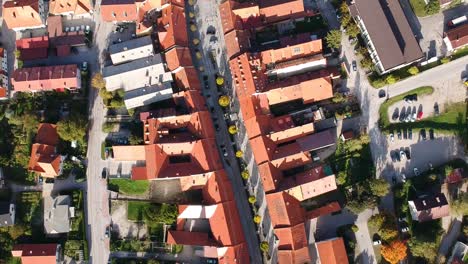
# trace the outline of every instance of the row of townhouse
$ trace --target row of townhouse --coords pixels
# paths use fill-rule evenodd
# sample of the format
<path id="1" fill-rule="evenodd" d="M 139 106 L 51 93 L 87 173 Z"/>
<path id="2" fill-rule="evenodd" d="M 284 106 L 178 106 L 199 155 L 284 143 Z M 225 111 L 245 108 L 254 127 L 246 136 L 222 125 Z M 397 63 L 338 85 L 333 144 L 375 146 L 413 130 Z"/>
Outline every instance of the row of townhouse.
<path id="1" fill-rule="evenodd" d="M 262 1 L 248 2 L 226 1 L 220 5 L 221 21 L 226 42 L 226 50 L 236 98 L 240 107 L 240 116 L 247 141 L 243 140 L 242 147 L 250 150 L 253 155 L 248 167 L 252 171 L 250 185 L 259 202 L 262 219 L 259 229 L 261 235 L 269 244 L 269 263 L 348 263 L 343 238 L 338 238 L 317 242 L 310 246 L 314 238 L 307 239 L 306 221 L 338 211 L 342 208 L 337 201 L 326 202 L 309 211 L 302 204 L 317 197 L 335 192 L 337 188 L 335 178 L 329 166 L 314 162 L 313 153 L 334 145 L 337 139 L 336 134 L 332 132 L 335 122 L 327 119 L 315 104 L 333 97 L 333 80 L 339 78 L 338 70 L 329 67 L 323 55 L 322 40 L 313 38 L 310 34 L 299 34 L 295 37 L 280 37 L 272 48 L 259 47 L 255 42 L 256 33 L 267 27 L 275 27 L 280 34 L 289 32 L 296 23 L 316 14 L 305 10 L 302 1 L 288 0 L 290 1 Z"/>
<path id="2" fill-rule="evenodd" d="M 192 200 L 191 204 L 180 204 L 176 228 L 167 232 L 166 243 L 171 244 L 185 245 L 184 250 L 192 249 L 194 255 L 209 260 L 215 260 L 219 263 L 250 263 L 249 255 L 231 185 L 223 166 L 216 145 L 214 127 L 205 100 L 201 94 L 201 87 L 197 72 L 193 65 L 186 27 L 185 9 L 182 1 L 167 1 L 163 3 L 145 2 L 152 6 L 158 5 L 154 28 L 156 32 L 154 40 L 149 36 L 109 46 L 109 54 L 113 64 L 102 69 L 107 91 L 112 91 L 123 88 L 125 92 L 124 100 L 128 109 L 164 100 L 164 107 L 159 107 L 155 110 L 140 113 L 140 119 L 142 123 L 144 144 L 129 146 L 113 146 L 114 159 L 118 161 L 137 161 L 137 165 L 131 169 L 131 180 L 153 181 L 178 180 L 183 192 L 200 192 L 201 200 Z M 101 10 L 104 18 L 110 21 L 136 21 L 136 8 L 141 11 L 133 2 L 123 5 L 116 2 L 104 1 Z M 158 93 L 143 95 L 155 86 L 162 87 Z M 137 21 L 137 31 L 143 28 Z M 110 9 L 111 3 L 119 6 Z"/>

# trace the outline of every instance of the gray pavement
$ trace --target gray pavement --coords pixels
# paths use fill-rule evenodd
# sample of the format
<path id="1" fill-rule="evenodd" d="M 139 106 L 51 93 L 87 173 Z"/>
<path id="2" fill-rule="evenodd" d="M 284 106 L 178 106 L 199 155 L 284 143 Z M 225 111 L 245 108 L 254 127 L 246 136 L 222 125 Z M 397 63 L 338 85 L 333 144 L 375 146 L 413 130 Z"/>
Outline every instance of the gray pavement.
<path id="1" fill-rule="evenodd" d="M 213 74 L 217 73 L 217 66 L 213 64 L 210 58 L 212 49 L 217 53 L 217 65 L 222 65 L 218 62 L 227 63 L 226 61 L 222 61 L 224 50 L 224 43 L 216 42 L 210 42 L 210 35 L 205 35 L 209 26 L 215 27 L 218 41 L 224 36 L 220 35 L 223 31 L 221 26 L 218 7 L 218 3 L 214 1 L 202 0 L 198 0 L 193 8 L 189 7 L 186 12 L 194 11 L 196 15 L 198 31 L 194 33 L 189 33 L 191 38 L 198 38 L 202 42 L 198 45 L 203 56 L 201 60 L 195 60 L 195 66 L 204 66 L 204 72 L 200 72 L 200 80 L 202 80 L 203 73 L 207 75 L 209 79 L 210 89 L 203 92 L 207 100 L 208 107 L 214 107 L 215 111 L 212 115 L 213 119 L 217 119 L 214 123 L 219 125 L 220 130 L 216 135 L 216 141 L 218 145 L 218 150 L 221 155 L 222 149 L 220 145 L 225 145 L 228 153 L 228 157 L 222 157 L 224 167 L 230 178 L 234 192 L 234 196 L 239 213 L 244 235 L 248 246 L 251 263 L 262 263 L 262 257 L 259 250 L 259 245 L 257 235 L 253 221 L 252 211 L 248 205 L 246 191 L 242 181 L 233 148 L 230 147 L 230 138 L 222 110 L 217 103 L 218 93 Z M 230 79 L 225 76 L 226 80 Z"/>

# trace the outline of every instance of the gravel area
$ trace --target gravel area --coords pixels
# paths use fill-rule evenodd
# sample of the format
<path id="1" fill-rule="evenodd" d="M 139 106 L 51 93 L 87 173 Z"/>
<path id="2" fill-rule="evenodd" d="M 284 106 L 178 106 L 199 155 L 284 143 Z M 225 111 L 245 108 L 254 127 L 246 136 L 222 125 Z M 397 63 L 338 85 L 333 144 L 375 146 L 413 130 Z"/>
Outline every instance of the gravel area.
<path id="1" fill-rule="evenodd" d="M 112 220 L 113 230 L 119 233 L 120 238 L 137 238 L 142 239 L 147 236 L 147 228 L 145 224 L 128 221 L 127 216 L 127 201 L 111 201 L 111 214 Z"/>

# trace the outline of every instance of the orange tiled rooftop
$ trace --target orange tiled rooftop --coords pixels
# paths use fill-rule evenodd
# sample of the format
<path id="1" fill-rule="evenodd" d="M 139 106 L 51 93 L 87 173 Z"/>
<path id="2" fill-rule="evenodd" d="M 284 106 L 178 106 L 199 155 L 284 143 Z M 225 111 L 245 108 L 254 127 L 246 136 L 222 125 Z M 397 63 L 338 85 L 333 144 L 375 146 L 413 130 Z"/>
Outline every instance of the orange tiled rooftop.
<path id="1" fill-rule="evenodd" d="M 35 140 L 35 144 L 32 145 L 31 154 L 28 166 L 28 170 L 35 172 L 39 174 L 44 177 L 54 177 L 59 176 L 61 164 L 62 159 L 60 155 L 56 153 L 56 146 L 59 140 L 56 128 L 56 125 L 52 124 L 44 123 L 40 123 L 37 134 Z"/>
<path id="2" fill-rule="evenodd" d="M 188 37 L 186 25 L 185 11 L 184 7 L 179 6 L 172 4 L 168 7 L 163 9 L 161 13 L 161 17 L 157 20 L 157 30 L 160 43 L 162 49 L 166 50 L 176 45 L 184 47 L 188 47 Z"/>
<path id="3" fill-rule="evenodd" d="M 16 69 L 11 79 L 15 91 L 23 92 L 38 91 L 47 91 L 67 88 L 71 89 L 76 88 L 80 88 L 81 84 L 79 72 L 76 64 L 69 65 L 47 66 L 37 67 Z"/>
<path id="4" fill-rule="evenodd" d="M 39 0 L 12 0 L 4 2 L 3 7 L 3 18 L 8 28 L 15 29 L 41 27 L 45 25 L 39 13 Z"/>

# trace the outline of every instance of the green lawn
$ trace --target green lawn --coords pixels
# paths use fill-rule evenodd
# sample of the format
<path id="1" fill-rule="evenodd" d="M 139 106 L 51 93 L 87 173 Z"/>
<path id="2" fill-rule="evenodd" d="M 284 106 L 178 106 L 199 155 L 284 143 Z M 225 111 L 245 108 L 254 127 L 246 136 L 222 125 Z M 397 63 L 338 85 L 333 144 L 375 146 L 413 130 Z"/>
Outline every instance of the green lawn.
<path id="1" fill-rule="evenodd" d="M 410 0 L 410 3 L 415 14 L 419 17 L 423 17 L 427 15 L 425 8 L 426 4 L 424 0 Z"/>
<path id="2" fill-rule="evenodd" d="M 150 202 L 142 201 L 128 201 L 127 206 L 127 216 L 128 220 L 135 221 L 142 221 L 145 219 L 144 215 L 145 211 L 149 209 L 152 205 Z"/>
<path id="3" fill-rule="evenodd" d="M 404 97 L 411 94 L 416 94 L 419 96 L 432 94 L 434 90 L 433 87 L 427 86 L 423 86 L 425 87 L 420 87 L 409 91 L 400 95 L 391 98 L 384 102 L 381 106 L 379 110 L 379 115 L 380 117 L 379 124 L 383 131 L 384 130 L 388 130 L 387 128 L 391 125 L 390 122 L 388 115 L 388 108 L 397 102 L 403 100 Z"/>
<path id="4" fill-rule="evenodd" d="M 131 195 L 142 195 L 147 193 L 149 189 L 149 181 L 135 181 L 128 179 L 110 179 L 109 184 L 109 189 L 121 193 Z"/>

